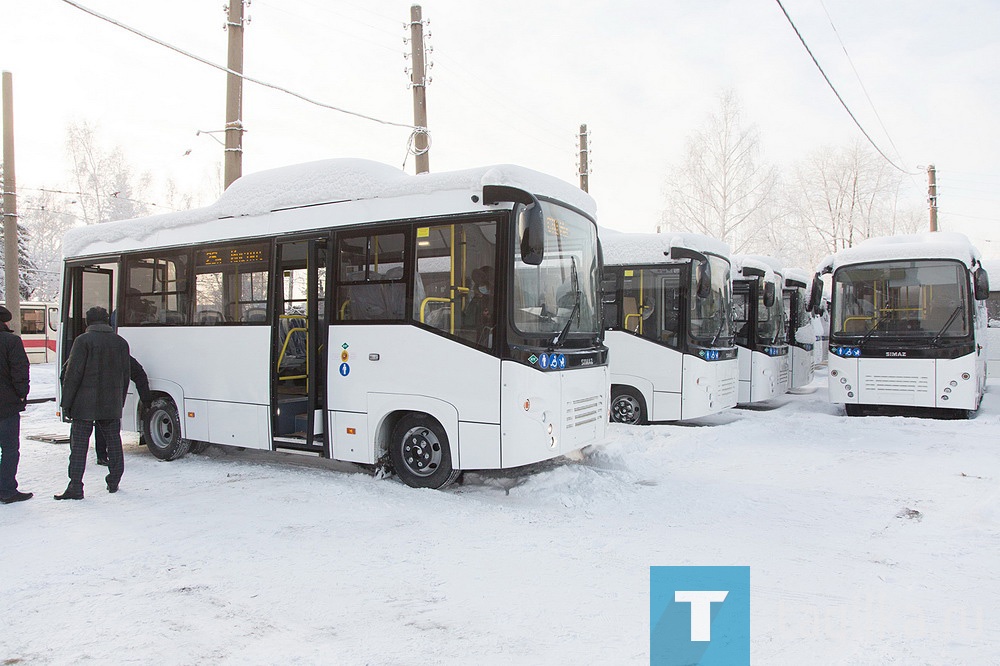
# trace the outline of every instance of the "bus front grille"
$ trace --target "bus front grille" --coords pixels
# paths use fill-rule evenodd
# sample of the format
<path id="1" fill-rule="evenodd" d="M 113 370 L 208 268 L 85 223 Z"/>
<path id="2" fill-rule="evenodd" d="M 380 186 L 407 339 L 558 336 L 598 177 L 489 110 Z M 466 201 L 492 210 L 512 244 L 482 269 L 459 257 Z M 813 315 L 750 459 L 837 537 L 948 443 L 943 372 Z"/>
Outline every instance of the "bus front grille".
<path id="1" fill-rule="evenodd" d="M 605 418 L 603 400 L 603 396 L 597 395 L 568 402 L 566 406 L 565 421 L 565 426 L 567 429 L 576 427 L 595 422 Z"/>
<path id="2" fill-rule="evenodd" d="M 924 393 L 929 392 L 930 388 L 929 378 L 925 376 L 874 375 L 864 375 L 864 390 L 869 391 L 875 391 L 889 393 Z"/>

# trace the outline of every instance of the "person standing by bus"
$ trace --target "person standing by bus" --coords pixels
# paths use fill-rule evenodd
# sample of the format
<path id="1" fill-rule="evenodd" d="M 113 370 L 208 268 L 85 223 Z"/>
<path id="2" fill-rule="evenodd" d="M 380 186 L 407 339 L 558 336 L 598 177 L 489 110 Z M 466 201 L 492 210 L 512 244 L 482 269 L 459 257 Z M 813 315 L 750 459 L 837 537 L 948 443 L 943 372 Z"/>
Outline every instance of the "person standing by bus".
<path id="1" fill-rule="evenodd" d="M 19 459 L 20 412 L 24 410 L 29 389 L 29 361 L 22 342 L 6 324 L 12 319 L 12 313 L 6 308 L 0 305 L 0 502 L 6 504 L 23 501 L 31 498 L 34 493 L 18 491 L 16 477 Z"/>
<path id="2" fill-rule="evenodd" d="M 117 492 L 124 468 L 120 429 L 122 413 L 130 379 L 130 357 L 128 343 L 111 328 L 107 310 L 96 305 L 86 312 L 87 330 L 75 339 L 66 365 L 61 404 L 64 415 L 71 419 L 69 473 L 69 483 L 63 494 L 53 496 L 56 500 L 83 499 L 83 478 L 91 433 L 96 426 L 106 439 L 108 449 L 109 473 L 105 478 L 109 493 Z"/>
<path id="3" fill-rule="evenodd" d="M 134 357 L 130 356 L 130 375 L 131 381 L 135 383 L 140 402 L 143 410 L 151 404 L 153 398 L 149 386 L 148 378 L 142 366 Z M 95 451 L 98 465 L 109 466 L 107 442 L 102 430 L 99 428 L 95 428 Z"/>

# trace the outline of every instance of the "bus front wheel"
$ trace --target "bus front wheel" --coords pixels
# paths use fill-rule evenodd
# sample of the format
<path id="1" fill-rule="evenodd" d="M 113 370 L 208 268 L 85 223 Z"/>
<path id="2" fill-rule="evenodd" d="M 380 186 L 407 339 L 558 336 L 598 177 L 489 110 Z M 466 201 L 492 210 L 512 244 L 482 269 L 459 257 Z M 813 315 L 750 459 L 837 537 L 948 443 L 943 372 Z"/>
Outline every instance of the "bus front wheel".
<path id="1" fill-rule="evenodd" d="M 457 478 L 459 472 L 453 469 L 447 435 L 436 420 L 424 414 L 408 414 L 401 419 L 393 429 L 389 446 L 389 455 L 394 471 L 406 485 L 416 488 L 429 488 L 438 489 L 447 486 Z"/>
<path id="2" fill-rule="evenodd" d="M 162 460 L 173 460 L 186 454 L 190 446 L 190 441 L 182 438 L 178 410 L 172 399 L 168 397 L 157 397 L 146 411 L 142 424 L 142 434 L 149 449 L 154 456 Z"/>
<path id="3" fill-rule="evenodd" d="M 645 407 L 641 396 L 635 389 L 625 386 L 614 386 L 612 390 L 611 407 L 611 421 L 617 423 L 636 425 L 644 424 L 646 420 Z"/>

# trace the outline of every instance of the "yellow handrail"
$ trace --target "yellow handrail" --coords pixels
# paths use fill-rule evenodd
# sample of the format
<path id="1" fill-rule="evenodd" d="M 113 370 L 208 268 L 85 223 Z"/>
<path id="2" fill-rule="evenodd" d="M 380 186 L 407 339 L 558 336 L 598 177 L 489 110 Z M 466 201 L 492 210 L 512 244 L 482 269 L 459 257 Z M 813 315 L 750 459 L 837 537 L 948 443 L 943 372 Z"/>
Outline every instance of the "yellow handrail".
<path id="1" fill-rule="evenodd" d="M 420 311 L 420 319 L 421 323 L 425 323 L 425 308 L 428 303 L 436 302 L 443 303 L 450 303 L 453 301 L 449 298 L 437 297 L 427 297 L 421 302 Z"/>

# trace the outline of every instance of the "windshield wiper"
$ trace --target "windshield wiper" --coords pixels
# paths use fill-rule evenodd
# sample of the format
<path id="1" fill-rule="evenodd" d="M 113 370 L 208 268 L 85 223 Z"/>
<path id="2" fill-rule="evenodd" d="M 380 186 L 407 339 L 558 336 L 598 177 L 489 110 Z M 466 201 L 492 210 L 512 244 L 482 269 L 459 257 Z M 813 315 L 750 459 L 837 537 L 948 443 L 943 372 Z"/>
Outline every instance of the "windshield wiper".
<path id="1" fill-rule="evenodd" d="M 574 318 L 579 314 L 581 307 L 581 296 L 575 258 L 571 256 L 571 288 L 575 297 L 575 302 L 566 323 L 561 331 L 552 340 L 551 344 L 555 349 L 564 341 L 568 333 Z"/>
<path id="2" fill-rule="evenodd" d="M 963 310 L 963 305 L 959 304 L 953 311 L 946 322 L 933 339 L 931 343 L 932 346 L 936 346 L 939 340 L 950 327 L 959 313 Z"/>
<path id="3" fill-rule="evenodd" d="M 881 324 L 886 318 L 877 316 L 876 315 L 876 320 L 872 326 L 862 337 L 858 344 L 859 347 L 863 345 L 876 331 Z"/>

